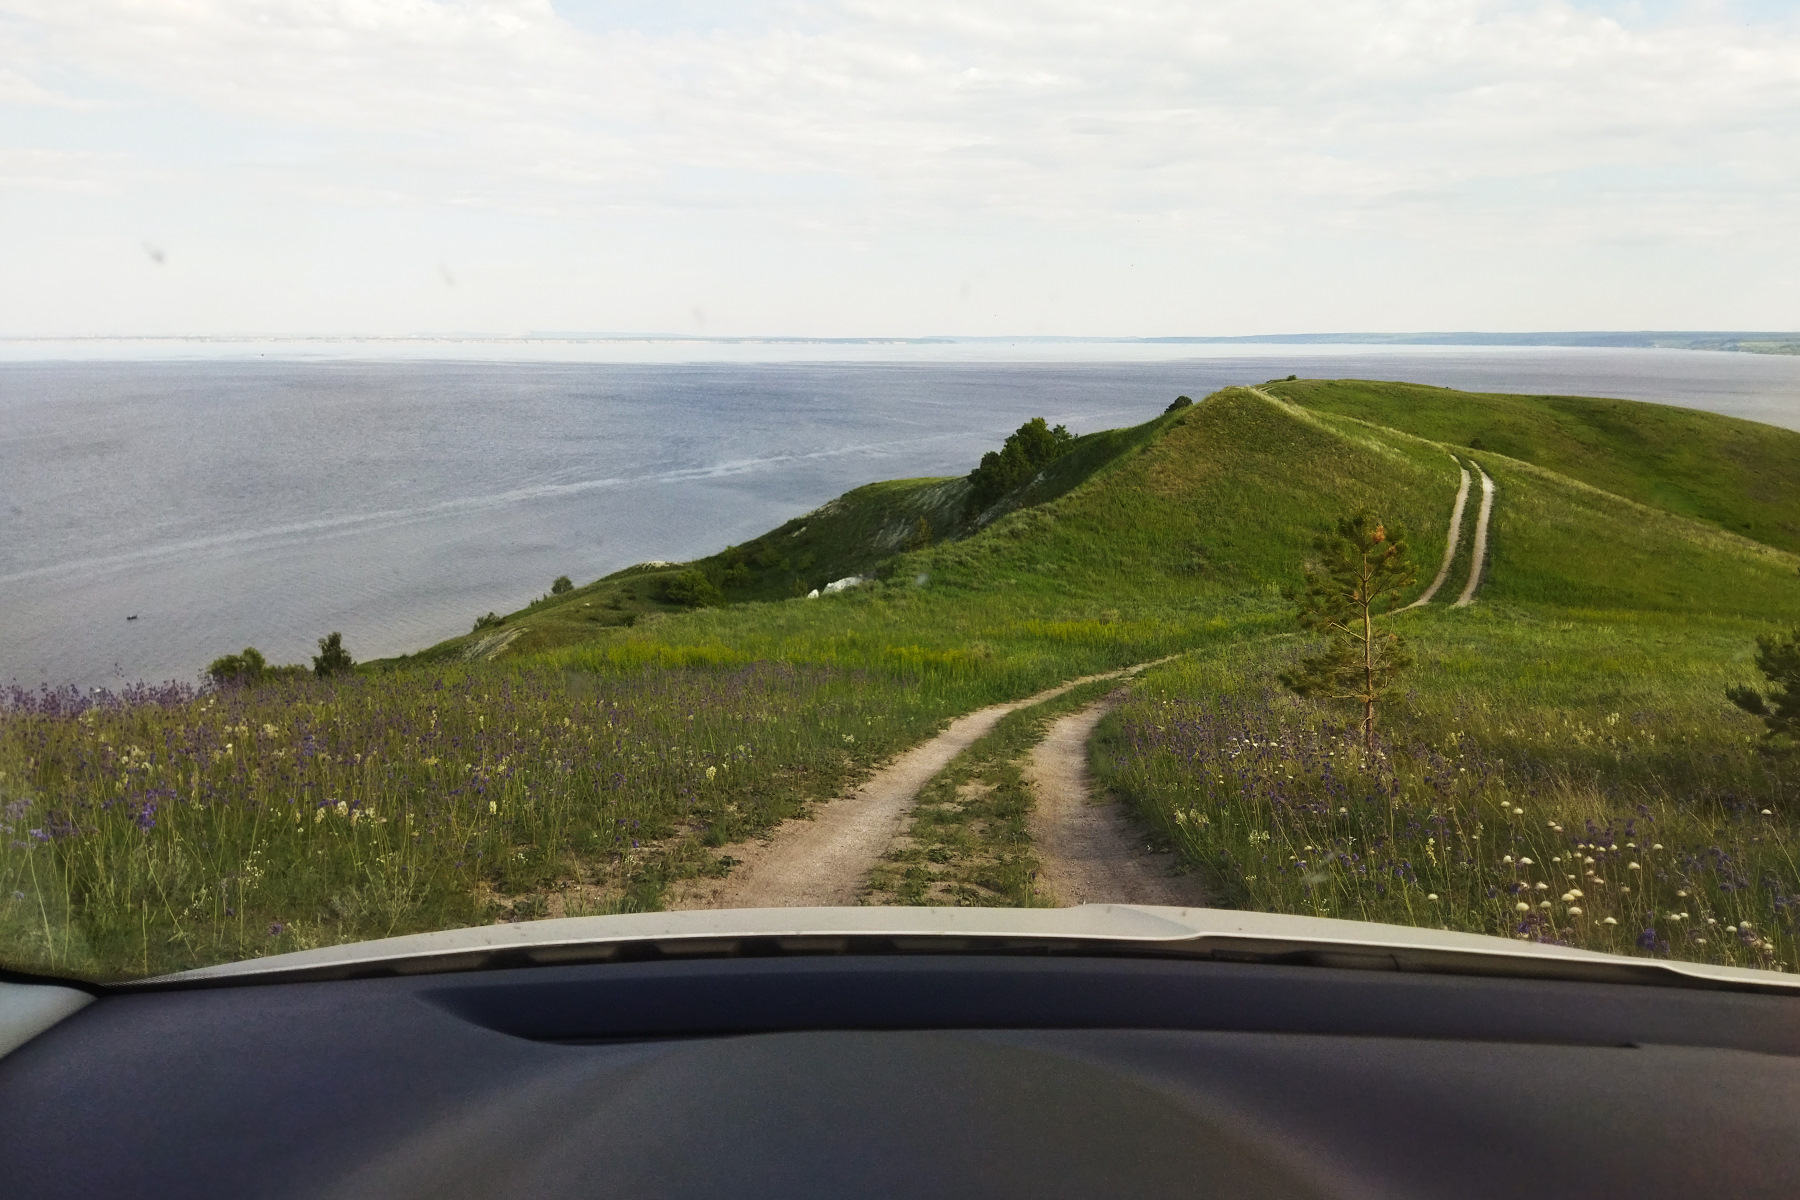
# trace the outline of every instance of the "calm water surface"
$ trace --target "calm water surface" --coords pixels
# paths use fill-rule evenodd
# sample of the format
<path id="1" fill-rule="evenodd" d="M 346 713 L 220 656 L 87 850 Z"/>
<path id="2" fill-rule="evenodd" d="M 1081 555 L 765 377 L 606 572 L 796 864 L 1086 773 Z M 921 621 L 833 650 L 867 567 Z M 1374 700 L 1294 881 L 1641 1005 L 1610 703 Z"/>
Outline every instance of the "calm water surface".
<path id="1" fill-rule="evenodd" d="M 582 582 L 646 558 L 687 559 L 747 539 L 856 485 L 881 478 L 962 473 L 1023 420 L 1040 414 L 1080 432 L 1146 420 L 1176 396 L 1285 375 L 1403 379 L 1481 390 L 1618 396 L 1677 403 L 1800 429 L 1800 360 L 1716 353 L 1560 349 L 1322 353 L 1291 349 L 1175 361 L 715 363 L 248 361 L 0 363 L 0 682 L 112 685 L 127 680 L 192 679 L 213 656 L 253 644 L 278 661 L 304 661 L 320 634 L 338 629 L 359 659 L 413 650 L 468 629 L 476 614 L 521 606 L 562 573 Z"/>

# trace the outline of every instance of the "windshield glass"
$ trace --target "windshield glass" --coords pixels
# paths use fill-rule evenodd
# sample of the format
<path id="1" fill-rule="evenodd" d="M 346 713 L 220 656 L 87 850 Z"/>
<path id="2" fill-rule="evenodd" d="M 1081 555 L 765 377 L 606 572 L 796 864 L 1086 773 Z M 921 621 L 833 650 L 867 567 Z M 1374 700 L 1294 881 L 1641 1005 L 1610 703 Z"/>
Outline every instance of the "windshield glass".
<path id="1" fill-rule="evenodd" d="M 0 968 L 108 981 L 395 935 L 507 922 L 704 907 L 1181 905 L 1335 918 L 1779 971 L 1795 965 L 1800 617 L 1800 332 L 1793 295 L 1797 24 L 1785 5 L 1489 4 L 1472 7 L 659 5 L 558 0 L 0 4 L 4 286 L 0 315 Z"/>

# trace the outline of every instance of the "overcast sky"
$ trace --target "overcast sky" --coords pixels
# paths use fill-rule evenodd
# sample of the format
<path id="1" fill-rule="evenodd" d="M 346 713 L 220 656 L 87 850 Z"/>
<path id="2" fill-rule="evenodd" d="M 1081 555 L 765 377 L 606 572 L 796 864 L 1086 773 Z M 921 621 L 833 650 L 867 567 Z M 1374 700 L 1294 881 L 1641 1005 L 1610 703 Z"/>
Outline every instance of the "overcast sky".
<path id="1" fill-rule="evenodd" d="M 830 335 L 1016 334 L 1165 335 L 1347 330 L 1800 329 L 1800 3 L 1459 0 L 1220 0 L 1216 2 L 917 0 L 769 3 L 577 0 L 0 0 L 0 336 L 171 333 L 336 334 L 569 331 Z"/>

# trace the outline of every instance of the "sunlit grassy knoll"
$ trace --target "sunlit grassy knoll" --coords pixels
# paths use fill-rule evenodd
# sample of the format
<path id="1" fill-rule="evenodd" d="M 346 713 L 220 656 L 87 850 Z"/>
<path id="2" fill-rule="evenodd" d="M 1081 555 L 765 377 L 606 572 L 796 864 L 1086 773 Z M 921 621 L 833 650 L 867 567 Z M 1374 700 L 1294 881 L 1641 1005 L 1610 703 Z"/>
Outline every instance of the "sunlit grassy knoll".
<path id="1" fill-rule="evenodd" d="M 615 663 L 774 660 L 878 668 L 904 663 L 974 664 L 1011 696 L 1045 682 L 1167 654 L 1238 621 L 1267 619 L 1280 608 L 1279 586 L 1294 579 L 1315 529 L 1350 507 L 1373 503 L 1407 524 L 1423 557 L 1441 554 L 1457 469 L 1443 450 L 1404 435 L 1346 437 L 1299 411 L 1234 388 L 1165 421 L 1160 438 L 1109 459 L 1104 469 L 1059 497 L 1011 512 L 966 539 L 903 554 L 876 585 L 810 601 L 735 605 L 647 622 L 548 653 L 541 661 L 595 668 Z"/>
<path id="2" fill-rule="evenodd" d="M 1754 749 L 1759 727 L 1723 701 L 1724 686 L 1748 676 L 1748 622 L 1619 614 L 1476 612 L 1409 614 L 1420 662 L 1410 692 L 1385 709 L 1379 750 L 1372 758 L 1359 747 L 1353 714 L 1287 697 L 1271 686 L 1275 670 L 1296 651 L 1297 638 L 1221 645 L 1144 676 L 1131 701 L 1104 724 L 1094 752 L 1100 776 L 1205 871 L 1228 902 L 1244 908 L 1415 924 L 1740 965 L 1794 968 L 1800 905 L 1800 821 L 1791 801 L 1798 766 L 1768 761 Z"/>
<path id="3" fill-rule="evenodd" d="M 1703 520 L 1785 550 L 1800 551 L 1800 432 L 1689 409 L 1624 400 L 1469 393 L 1423 385 L 1355 380 L 1301 380 L 1268 384 L 1266 389 L 1317 412 L 1342 414 L 1451 445 L 1489 451 L 1523 461 L 1665 511 Z"/>

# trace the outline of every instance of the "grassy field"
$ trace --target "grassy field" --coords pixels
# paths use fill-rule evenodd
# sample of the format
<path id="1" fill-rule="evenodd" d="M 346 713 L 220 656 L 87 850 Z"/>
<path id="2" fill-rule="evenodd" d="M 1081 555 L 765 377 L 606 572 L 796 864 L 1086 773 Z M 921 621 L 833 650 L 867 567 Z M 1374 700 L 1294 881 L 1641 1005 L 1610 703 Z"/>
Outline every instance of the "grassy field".
<path id="1" fill-rule="evenodd" d="M 673 874 L 715 868 L 707 850 L 795 814 L 810 797 L 832 794 L 873 760 L 920 739 L 970 703 L 951 686 L 927 692 L 852 672 L 764 665 L 708 671 L 642 670 L 616 678 L 491 667 L 195 694 L 182 688 L 99 705 L 75 694 L 14 695 L 0 730 L 0 939 L 10 965 L 101 976 L 155 971 L 343 941 L 502 919 L 653 908 Z"/>
<path id="2" fill-rule="evenodd" d="M 1747 681 L 1753 636 L 1800 615 L 1786 480 L 1800 476 L 1795 434 L 1645 405 L 1593 417 L 1573 402 L 1463 396 L 1437 389 L 1299 381 L 1224 392 L 1131 429 L 1095 434 L 988 513 L 968 513 L 961 479 L 875 484 L 710 560 L 629 570 L 534 605 L 483 630 L 342 680 L 200 694 L 177 690 L 113 698 L 18 694 L 0 707 L 0 939 L 8 964 L 115 976 L 466 922 L 656 906 L 668 879 L 724 869 L 712 847 L 772 825 L 963 712 L 1073 678 L 1181 652 L 1188 658 L 1146 676 L 1108 730 L 1102 761 L 1110 782 L 1247 907 L 1412 920 L 1658 953 L 1794 962 L 1784 897 L 1800 887 L 1791 861 L 1784 779 L 1752 750 L 1753 724 L 1722 701 L 1725 683 Z M 1426 579 L 1442 554 L 1458 471 L 1452 449 L 1489 471 L 1500 488 L 1480 605 L 1405 614 L 1421 653 L 1407 700 L 1384 717 L 1385 757 L 1363 762 L 1341 744 L 1343 713 L 1270 693 L 1274 671 L 1299 647 L 1283 599 L 1319 527 L 1364 504 L 1407 526 Z M 908 849 L 879 883 L 891 899 L 1013 903 L 1031 862 L 1014 751 L 1031 740 L 1042 713 L 1016 715 L 933 786 Z M 1658 882 L 1630 885 L 1612 864 L 1650 826 L 1665 849 L 1728 870 L 1634 860 Z M 666 595 L 667 581 L 697 570 L 727 603 L 696 608 Z M 874 578 L 843 593 L 805 600 L 792 593 L 850 573 Z M 1317 865 L 1340 836 L 1369 872 Z M 1271 799 L 1349 795 L 1331 814 Z M 1677 459 L 1716 453 L 1723 483 Z M 1470 504 L 1451 596 L 1469 565 Z M 1688 931 L 1731 925 L 1735 941 Z"/>
<path id="3" fill-rule="evenodd" d="M 1268 391 L 1321 414 L 1336 414 L 1412 433 L 1447 445 L 1494 453 L 1539 467 L 1666 512 L 1697 518 L 1781 549 L 1800 552 L 1800 477 L 1793 468 L 1800 455 L 1800 432 L 1678 407 L 1582 397 L 1473 394 L 1421 385 L 1350 380 L 1304 380 L 1269 384 Z"/>
<path id="4" fill-rule="evenodd" d="M 1387 709 L 1377 753 L 1364 753 L 1352 714 L 1293 699 L 1273 686 L 1274 672 L 1295 654 L 1295 639 L 1264 639 L 1225 646 L 1149 674 L 1098 734 L 1094 763 L 1101 778 L 1196 863 L 1233 906 L 1434 926 L 1740 965 L 1793 967 L 1800 886 L 1800 823 L 1791 801 L 1797 765 L 1769 761 L 1754 749 L 1760 726 L 1722 700 L 1726 683 L 1747 677 L 1746 625 L 1669 620 L 1528 619 L 1497 609 L 1410 615 L 1419 662 L 1410 691 Z"/>

